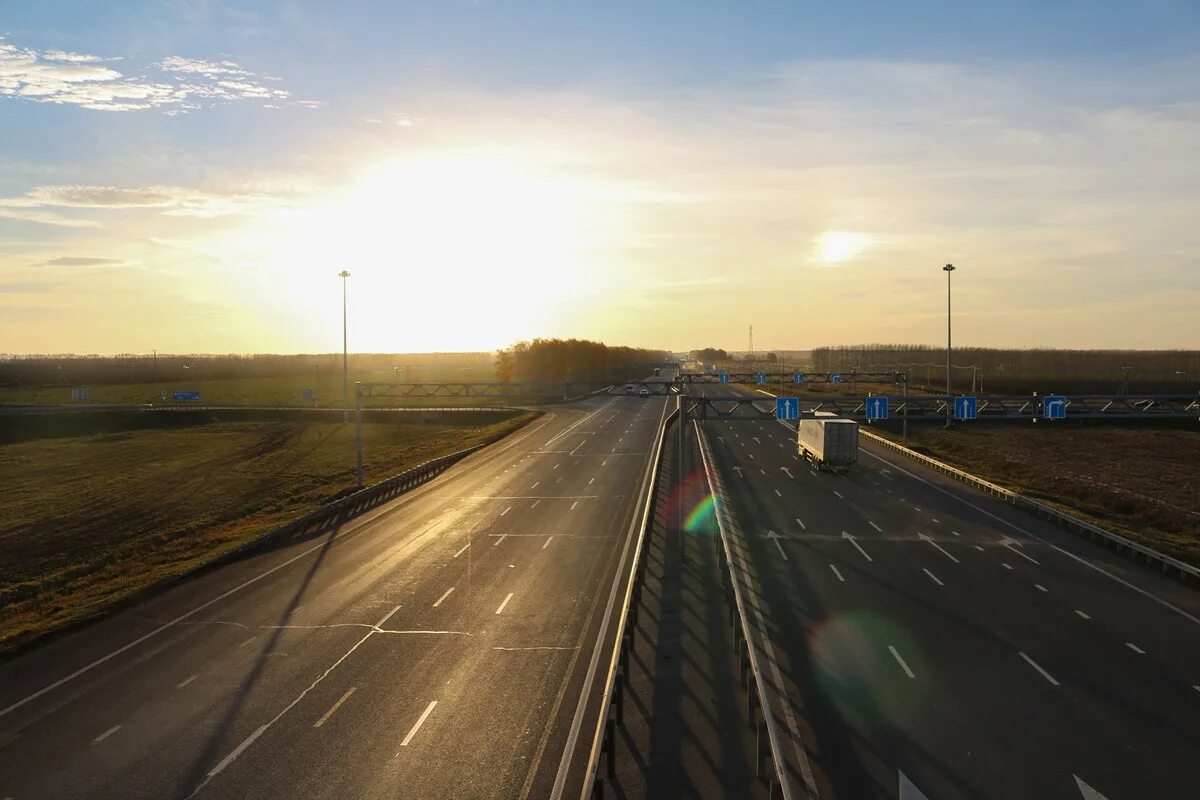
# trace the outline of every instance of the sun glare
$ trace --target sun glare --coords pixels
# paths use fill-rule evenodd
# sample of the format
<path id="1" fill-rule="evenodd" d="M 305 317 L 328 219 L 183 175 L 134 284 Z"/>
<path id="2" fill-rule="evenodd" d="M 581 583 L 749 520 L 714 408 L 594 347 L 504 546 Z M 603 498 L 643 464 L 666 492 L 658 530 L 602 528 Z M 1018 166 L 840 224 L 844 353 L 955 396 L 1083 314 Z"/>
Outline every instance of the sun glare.
<path id="1" fill-rule="evenodd" d="M 816 242 L 816 257 L 818 261 L 828 264 L 840 263 L 854 258 L 872 243 L 872 239 L 869 235 L 846 231 L 827 231 L 818 236 Z"/>
<path id="2" fill-rule="evenodd" d="M 265 237 L 284 244 L 271 254 L 275 274 L 286 275 L 294 301 L 325 316 L 338 269 L 349 269 L 356 310 L 354 321 L 362 347 L 385 350 L 418 345 L 427 331 L 431 347 L 487 348 L 550 329 L 604 282 L 606 264 L 602 253 L 614 239 L 620 210 L 603 188 L 568 180 L 538 167 L 533 159 L 499 152 L 434 153 L 381 163 L 368 170 L 344 192 L 301 211 L 288 213 Z"/>

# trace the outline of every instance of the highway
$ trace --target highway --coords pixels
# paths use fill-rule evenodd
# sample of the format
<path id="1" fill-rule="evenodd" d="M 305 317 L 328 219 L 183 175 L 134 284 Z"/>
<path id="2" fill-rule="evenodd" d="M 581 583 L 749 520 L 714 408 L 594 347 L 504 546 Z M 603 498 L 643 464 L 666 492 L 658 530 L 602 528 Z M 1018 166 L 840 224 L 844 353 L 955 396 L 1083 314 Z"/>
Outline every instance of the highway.
<path id="1" fill-rule="evenodd" d="M 795 786 L 802 787 L 806 769 L 814 778 L 813 795 L 823 798 L 1053 798 L 1126 800 L 1200 797 L 1200 599 L 1190 590 L 863 439 L 858 465 L 843 477 L 813 470 L 797 457 L 791 424 L 772 421 L 707 421 L 702 424 L 756 592 L 790 709 L 795 718 L 783 733 L 802 742 L 802 761 L 787 765 Z M 754 394 L 742 387 L 695 385 L 694 392 L 714 397 Z"/>
<path id="2" fill-rule="evenodd" d="M 613 615 L 610 608 L 625 573 L 636 509 L 646 488 L 652 443 L 670 402 L 664 397 L 603 396 L 553 407 L 526 428 L 464 460 L 442 476 L 318 538 L 303 539 L 202 575 L 0 665 L 0 800 L 95 798 L 509 798 L 578 796 L 598 700 L 593 690 L 609 651 L 596 647 Z"/>

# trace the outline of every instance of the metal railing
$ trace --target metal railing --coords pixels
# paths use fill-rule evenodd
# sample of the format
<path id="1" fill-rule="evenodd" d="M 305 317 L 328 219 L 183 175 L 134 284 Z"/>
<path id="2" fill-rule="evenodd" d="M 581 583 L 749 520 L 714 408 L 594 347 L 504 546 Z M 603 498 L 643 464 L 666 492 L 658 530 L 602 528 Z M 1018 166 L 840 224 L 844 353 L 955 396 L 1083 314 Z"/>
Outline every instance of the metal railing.
<path id="1" fill-rule="evenodd" d="M 675 409 L 663 421 L 657 437 L 652 462 L 652 478 L 644 502 L 632 564 L 619 616 L 613 651 L 605 680 L 598 717 L 581 792 L 581 800 L 598 800 L 604 796 L 605 778 L 598 775 L 601 756 L 605 757 L 606 777 L 612 777 L 615 773 L 616 726 L 623 723 L 623 701 L 633 634 L 636 630 L 637 616 L 645 576 L 646 554 L 650 545 L 656 494 L 659 488 L 662 459 L 667 431 L 673 422 L 679 421 L 679 408 Z"/>
<path id="2" fill-rule="evenodd" d="M 791 800 L 793 794 L 780 744 L 780 736 L 766 689 L 767 685 L 751 635 L 746 602 L 734 565 L 727 526 L 722 517 L 729 514 L 722 481 L 712 466 L 712 455 L 699 423 L 693 420 L 703 466 L 711 495 L 716 502 L 716 517 L 719 535 L 717 541 L 719 559 L 726 568 L 726 587 L 731 596 L 731 621 L 734 627 L 734 646 L 740 655 L 740 670 L 747 694 L 747 710 L 750 723 L 756 730 L 756 776 L 765 777 L 765 757 L 769 751 L 775 774 L 772 779 L 771 796 L 776 797 L 776 788 L 783 800 Z"/>
<path id="3" fill-rule="evenodd" d="M 1200 579 L 1200 569 L 1175 558 L 1033 499 L 985 480 L 933 458 L 924 455 L 895 442 L 861 429 L 859 434 L 874 442 L 1012 504 L 1066 529 L 1087 535 L 1091 541 L 1101 541 L 1134 558 L 1143 557 L 1148 564 L 1158 564 L 1164 573 L 1176 572 L 1181 579 Z"/>
<path id="4" fill-rule="evenodd" d="M 409 491 L 437 476 L 454 464 L 491 443 L 485 442 L 417 465 L 386 479 L 319 507 L 279 527 L 266 532 L 204 563 L 177 575 L 175 579 L 182 579 L 203 570 L 238 559 L 255 550 L 276 542 L 323 530 L 334 520 L 344 521 Z"/>

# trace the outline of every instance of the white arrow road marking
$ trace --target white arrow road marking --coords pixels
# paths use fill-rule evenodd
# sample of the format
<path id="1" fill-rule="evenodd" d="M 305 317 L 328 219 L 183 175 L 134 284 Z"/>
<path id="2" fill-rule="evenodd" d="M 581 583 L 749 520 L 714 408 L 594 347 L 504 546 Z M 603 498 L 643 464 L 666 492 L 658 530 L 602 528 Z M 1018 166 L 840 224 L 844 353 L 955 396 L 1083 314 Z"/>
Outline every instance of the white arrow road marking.
<path id="1" fill-rule="evenodd" d="M 1108 800 L 1105 796 L 1089 785 L 1078 776 L 1073 774 L 1078 788 L 1084 800 Z"/>
<path id="2" fill-rule="evenodd" d="M 927 568 L 923 568 L 923 570 L 936 584 L 940 586 L 944 586 L 944 583 L 939 579 Z"/>
<path id="3" fill-rule="evenodd" d="M 788 468 L 784 467 L 780 467 L 781 471 L 785 472 L 789 478 L 794 478 L 793 474 L 791 472 Z"/>
<path id="4" fill-rule="evenodd" d="M 918 788 L 912 782 L 902 771 L 899 771 L 899 789 L 898 787 L 899 800 L 929 800 L 929 798 Z"/>
<path id="5" fill-rule="evenodd" d="M 1011 538 L 1007 537 L 999 541 L 999 544 L 1007 548 L 1012 552 L 1032 563 L 1036 565 L 1040 565 L 1040 562 L 1027 555 L 1018 547 L 1019 543 Z"/>
<path id="6" fill-rule="evenodd" d="M 806 526 L 800 518 L 796 518 L 795 520 L 800 527 L 802 531 L 806 531 Z"/>
<path id="7" fill-rule="evenodd" d="M 871 562 L 873 560 L 861 546 L 857 542 L 854 536 L 845 531 L 842 531 L 842 538 L 849 540 L 852 545 L 860 552 L 867 561 Z"/>
<path id="8" fill-rule="evenodd" d="M 788 560 L 787 554 L 782 547 L 779 541 L 780 535 L 772 530 L 769 530 L 766 535 L 776 546 L 781 556 L 784 560 Z"/>
<path id="9" fill-rule="evenodd" d="M 919 533 L 918 535 L 920 539 L 927 542 L 946 556 L 955 563 L 960 563 L 958 559 L 951 554 L 942 547 L 929 536 L 923 533 Z"/>

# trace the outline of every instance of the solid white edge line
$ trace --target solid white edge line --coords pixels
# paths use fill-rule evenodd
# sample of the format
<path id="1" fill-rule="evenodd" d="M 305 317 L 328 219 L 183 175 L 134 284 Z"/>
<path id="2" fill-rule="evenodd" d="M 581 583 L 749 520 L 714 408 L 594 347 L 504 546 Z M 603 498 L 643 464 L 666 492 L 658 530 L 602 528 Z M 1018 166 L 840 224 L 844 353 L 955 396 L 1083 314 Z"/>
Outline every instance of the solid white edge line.
<path id="1" fill-rule="evenodd" d="M 222 771 L 254 742 L 258 738 L 267 730 L 268 725 L 262 725 L 257 729 L 211 770 L 207 774 L 208 779 L 214 777 Z"/>
<path id="2" fill-rule="evenodd" d="M 986 510 L 966 499 L 876 454 L 860 447 L 866 454 L 900 471 L 969 507 L 1034 540 L 1047 546 L 1090 569 L 1113 580 L 1194 623 L 1200 626 L 1200 618 L 1193 615 L 1176 605 L 1111 573 L 1092 563 L 1084 557 L 1075 554 L 1001 517 Z"/>
<path id="3" fill-rule="evenodd" d="M 408 746 L 410 742 L 437 705 L 438 701 L 431 701 L 414 725 L 402 741 L 400 745 L 402 747 Z"/>
<path id="4" fill-rule="evenodd" d="M 1048 681 L 1055 686 L 1060 686 L 1060 683 L 1044 669 L 1031 658 L 1023 652 L 1019 652 L 1019 655 L 1031 666 L 1036 670 Z"/>
<path id="5" fill-rule="evenodd" d="M 910 668 L 894 646 L 888 644 L 888 649 L 902 668 L 903 670 L 910 679 L 915 679 L 916 676 Z"/>

